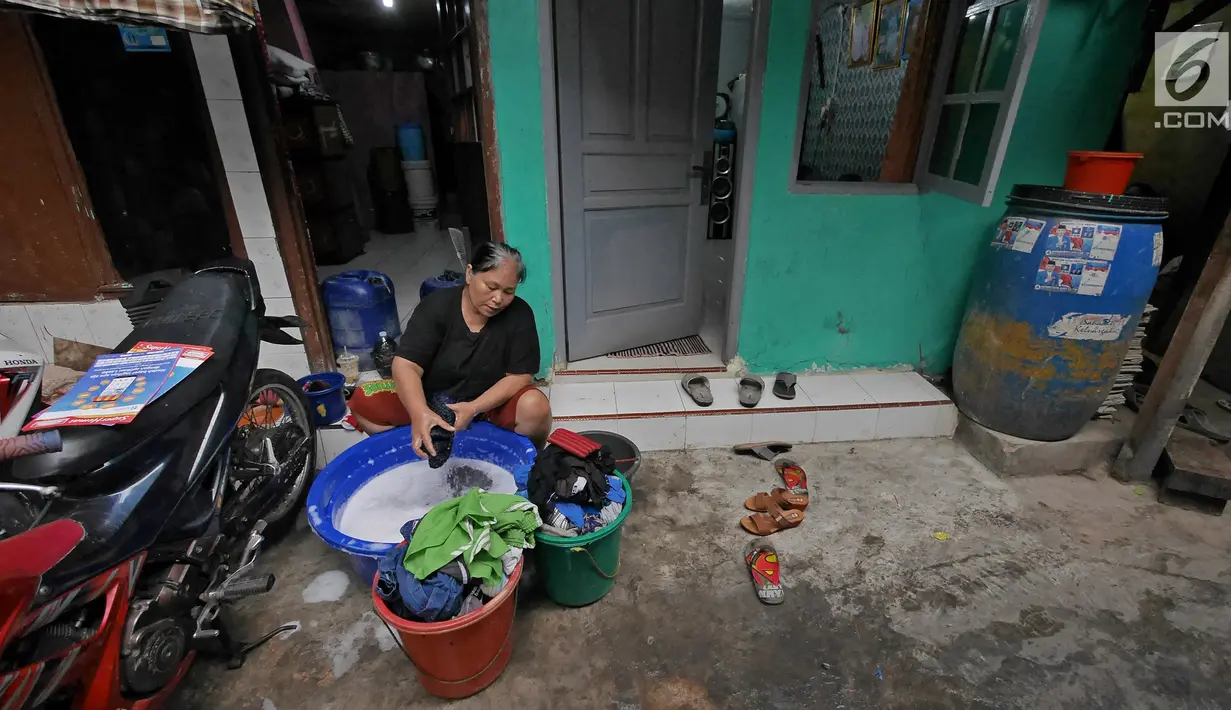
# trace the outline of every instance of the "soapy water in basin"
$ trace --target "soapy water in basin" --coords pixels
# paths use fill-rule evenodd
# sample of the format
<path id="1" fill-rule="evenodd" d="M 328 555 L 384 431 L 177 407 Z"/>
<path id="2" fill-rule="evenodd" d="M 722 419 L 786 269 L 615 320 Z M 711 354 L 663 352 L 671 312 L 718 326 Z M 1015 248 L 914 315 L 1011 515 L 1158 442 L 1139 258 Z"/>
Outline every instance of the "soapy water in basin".
<path id="1" fill-rule="evenodd" d="M 401 543 L 400 528 L 408 521 L 420 518 L 438 503 L 460 496 L 474 486 L 495 493 L 516 493 L 516 484 L 511 473 L 495 464 L 473 459 L 451 458 L 441 469 L 431 469 L 426 461 L 415 461 L 389 469 L 362 485 L 335 516 L 334 525 L 339 532 L 356 539 L 374 542 Z"/>

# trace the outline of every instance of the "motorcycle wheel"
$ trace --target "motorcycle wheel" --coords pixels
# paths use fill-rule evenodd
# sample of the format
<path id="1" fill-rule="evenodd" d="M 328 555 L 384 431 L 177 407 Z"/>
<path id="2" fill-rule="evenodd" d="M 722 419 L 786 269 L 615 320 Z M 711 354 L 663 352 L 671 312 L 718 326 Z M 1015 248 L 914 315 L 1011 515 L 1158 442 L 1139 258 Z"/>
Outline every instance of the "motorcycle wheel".
<path id="1" fill-rule="evenodd" d="M 302 508 L 316 469 L 316 432 L 314 419 L 310 415 L 308 400 L 297 382 L 285 373 L 270 369 L 260 369 L 255 373 L 247 405 L 237 427 L 237 434 L 246 437 L 256 436 L 269 439 L 275 455 L 284 468 L 276 478 L 266 480 L 265 485 L 279 484 L 285 489 L 272 494 L 272 501 L 255 515 L 266 522 L 265 537 L 272 542 L 289 532 L 295 521 L 296 515 Z M 293 458 L 283 460 L 293 452 Z"/>

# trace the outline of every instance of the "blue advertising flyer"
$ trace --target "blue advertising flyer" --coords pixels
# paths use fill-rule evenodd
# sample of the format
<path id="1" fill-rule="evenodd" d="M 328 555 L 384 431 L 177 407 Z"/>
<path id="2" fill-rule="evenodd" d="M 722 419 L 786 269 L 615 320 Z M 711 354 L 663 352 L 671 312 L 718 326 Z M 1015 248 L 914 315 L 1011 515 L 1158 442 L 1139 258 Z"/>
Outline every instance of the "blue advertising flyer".
<path id="1" fill-rule="evenodd" d="M 47 409 L 36 415 L 22 430 L 29 431 L 66 426 L 125 424 L 132 421 L 146 404 L 153 400 L 174 368 L 182 353 L 184 347 L 171 347 L 147 352 L 132 352 L 99 356 L 74 387 Z"/>

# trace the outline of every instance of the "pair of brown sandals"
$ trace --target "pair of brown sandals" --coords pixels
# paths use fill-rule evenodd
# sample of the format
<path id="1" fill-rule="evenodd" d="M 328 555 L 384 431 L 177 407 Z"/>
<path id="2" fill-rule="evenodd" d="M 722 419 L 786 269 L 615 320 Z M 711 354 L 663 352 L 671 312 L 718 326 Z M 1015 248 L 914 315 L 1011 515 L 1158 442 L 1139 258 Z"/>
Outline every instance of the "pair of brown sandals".
<path id="1" fill-rule="evenodd" d="M 740 524 L 746 531 L 759 536 L 766 536 L 780 531 L 796 527 L 804 521 L 804 509 L 808 506 L 809 498 L 806 472 L 794 460 L 780 457 L 773 462 L 774 468 L 782 478 L 785 487 L 774 487 L 770 492 L 759 492 L 745 500 L 744 506 L 755 513 L 741 519 Z"/>

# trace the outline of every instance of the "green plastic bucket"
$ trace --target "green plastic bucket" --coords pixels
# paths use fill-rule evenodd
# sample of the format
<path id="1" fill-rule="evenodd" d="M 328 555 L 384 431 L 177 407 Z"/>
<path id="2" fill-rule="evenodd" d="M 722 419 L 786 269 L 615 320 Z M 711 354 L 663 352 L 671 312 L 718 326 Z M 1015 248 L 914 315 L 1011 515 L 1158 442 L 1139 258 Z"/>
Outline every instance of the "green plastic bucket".
<path id="1" fill-rule="evenodd" d="M 620 565 L 620 548 L 623 525 L 632 507 L 632 491 L 626 478 L 617 472 L 626 494 L 623 510 L 614 522 L 597 531 L 575 537 L 558 537 L 539 532 L 535 534 L 537 542 L 535 555 L 546 593 L 551 600 L 563 606 L 578 607 L 589 605 L 604 597 L 613 587 Z"/>

